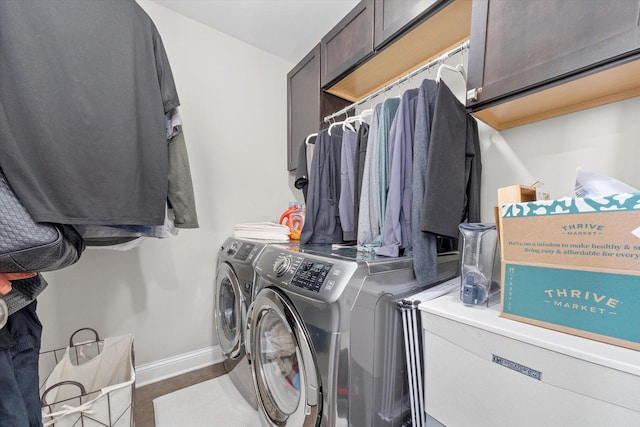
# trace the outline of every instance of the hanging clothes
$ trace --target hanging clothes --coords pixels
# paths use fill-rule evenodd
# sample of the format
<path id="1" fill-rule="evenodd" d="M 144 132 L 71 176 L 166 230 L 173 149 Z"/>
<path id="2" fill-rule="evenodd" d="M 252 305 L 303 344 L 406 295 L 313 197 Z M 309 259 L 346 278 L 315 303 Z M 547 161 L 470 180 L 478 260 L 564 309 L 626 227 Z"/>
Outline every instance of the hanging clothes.
<path id="1" fill-rule="evenodd" d="M 302 190 L 304 199 L 306 204 L 307 199 L 308 189 L 309 176 L 308 169 L 309 171 L 308 152 L 311 151 L 312 153 L 312 148 L 308 147 L 305 139 L 300 146 L 298 157 L 296 173 L 294 183 L 295 188 Z"/>
<path id="2" fill-rule="evenodd" d="M 357 242 L 359 250 L 367 250 L 367 246 L 372 243 L 374 238 L 380 234 L 379 218 L 378 214 L 379 210 L 376 204 L 378 202 L 377 193 L 379 175 L 377 170 L 378 166 L 376 159 L 377 147 L 378 120 L 382 106 L 381 104 L 377 104 L 373 109 L 372 118 L 367 141 L 361 191 L 358 220 Z"/>
<path id="3" fill-rule="evenodd" d="M 389 183 L 383 231 L 383 246 L 377 249 L 376 254 L 395 257 L 399 256 L 401 248 L 408 252 L 412 249 L 411 224 L 411 210 L 413 162 L 413 141 L 418 93 L 418 89 L 409 89 L 403 93 L 397 113 L 392 124 L 389 136 Z"/>
<path id="4" fill-rule="evenodd" d="M 107 1 L 78 0 L 52 2 L 0 1 L 0 165 L 18 196 L 35 221 L 74 224 L 115 225 L 122 224 L 159 225 L 164 224 L 168 187 L 168 150 L 166 144 L 165 115 L 180 104 L 164 47 L 156 26 L 140 6 L 134 0 Z"/>
<path id="5" fill-rule="evenodd" d="M 356 179 L 356 165 L 357 133 L 351 129 L 345 128 L 343 132 L 341 147 L 341 181 L 339 205 L 339 211 L 343 233 L 343 240 L 346 242 L 355 241 L 357 237 L 355 226 L 356 222 L 354 217 L 355 209 L 354 205 L 355 201 L 355 196 L 354 198 Z"/>
<path id="6" fill-rule="evenodd" d="M 457 239 L 459 234 L 458 225 L 463 222 L 480 222 L 480 189 L 482 165 L 477 123 L 474 118 L 467 113 L 465 107 L 454 95 L 444 82 L 439 81 L 434 105 L 434 110 L 427 168 L 427 174 L 421 221 L 421 231 Z"/>
<path id="7" fill-rule="evenodd" d="M 383 102 L 378 113 L 377 124 L 374 135 L 372 131 L 369 137 L 376 137 L 373 145 L 369 139 L 366 163 L 370 161 L 367 157 L 371 156 L 371 165 L 369 169 L 370 184 L 368 190 L 369 194 L 366 200 L 369 206 L 365 208 L 369 214 L 369 231 L 372 236 L 367 236 L 363 243 L 359 243 L 361 250 L 373 252 L 383 244 L 383 232 L 387 193 L 389 181 L 388 148 L 389 132 L 400 102 L 400 98 L 390 98 Z M 361 203 L 362 210 L 362 202 L 366 199 L 362 198 Z M 371 146 L 371 155 L 369 148 Z"/>
<path id="8" fill-rule="evenodd" d="M 365 122 L 362 122 L 358 129 L 357 138 L 356 155 L 354 159 L 354 168 L 356 172 L 356 179 L 354 193 L 354 227 L 356 238 L 357 240 L 359 224 L 358 221 L 359 217 L 360 201 L 363 183 L 363 179 L 366 153 L 367 149 L 367 143 L 369 132 L 369 124 Z"/>
<path id="9" fill-rule="evenodd" d="M 380 231 L 380 235 L 377 239 L 377 246 L 382 246 L 382 234 L 384 231 L 387 195 L 390 177 L 389 170 L 389 139 L 391 127 L 400 104 L 400 98 L 389 98 L 384 101 L 380 112 L 377 136 L 378 140 L 378 149 L 377 156 L 379 176 L 378 197 L 380 202 L 377 204 L 379 211 Z"/>
<path id="10" fill-rule="evenodd" d="M 431 132 L 431 126 L 433 118 L 433 110 L 437 88 L 437 83 L 432 80 L 424 80 L 419 88 L 417 101 L 413 151 L 411 226 L 413 257 L 413 269 L 419 283 L 431 283 L 437 279 L 437 249 L 436 238 L 434 234 L 422 232 L 421 224 L 424 206 L 424 199 L 427 177 L 427 169 Z"/>
<path id="11" fill-rule="evenodd" d="M 313 243 L 343 243 L 343 234 L 339 214 L 340 181 L 341 161 L 342 129 L 339 125 L 331 129 L 331 135 L 326 128 L 320 132 L 316 139 L 309 183 L 307 206 L 304 225 L 300 238 L 300 244 Z"/>
<path id="12" fill-rule="evenodd" d="M 182 229 L 191 229 L 199 227 L 189 159 L 184 133 L 182 120 L 180 116 L 177 108 L 170 111 L 167 115 L 167 129 L 169 130 L 167 134 L 168 152 L 168 192 L 167 197 L 169 205 L 168 208 L 172 210 L 172 220 L 174 227 Z"/>
<path id="13" fill-rule="evenodd" d="M 75 228 L 84 239 L 86 246 L 112 250 L 129 250 L 139 245 L 147 238 L 167 238 L 177 235 L 181 228 L 198 228 L 198 222 L 193 187 L 187 150 L 181 120 L 177 107 L 166 114 L 166 133 L 168 153 L 168 185 L 167 206 L 164 224 L 160 226 L 136 225 L 90 225 L 74 224 Z"/>

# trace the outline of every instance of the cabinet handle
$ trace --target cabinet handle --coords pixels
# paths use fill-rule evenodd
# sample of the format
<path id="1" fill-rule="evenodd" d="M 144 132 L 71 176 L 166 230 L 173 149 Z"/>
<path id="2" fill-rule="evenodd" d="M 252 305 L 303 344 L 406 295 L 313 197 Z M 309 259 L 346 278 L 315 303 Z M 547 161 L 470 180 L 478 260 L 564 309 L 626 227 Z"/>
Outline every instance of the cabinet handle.
<path id="1" fill-rule="evenodd" d="M 638 2 L 638 9 L 636 23 L 637 26 L 640 26 L 640 0 Z"/>

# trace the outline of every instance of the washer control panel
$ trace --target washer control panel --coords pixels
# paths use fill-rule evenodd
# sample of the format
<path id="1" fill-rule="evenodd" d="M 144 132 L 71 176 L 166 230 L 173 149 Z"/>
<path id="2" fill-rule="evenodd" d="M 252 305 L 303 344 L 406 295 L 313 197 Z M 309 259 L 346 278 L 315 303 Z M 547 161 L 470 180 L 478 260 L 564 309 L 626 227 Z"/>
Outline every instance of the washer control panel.
<path id="1" fill-rule="evenodd" d="M 225 243 L 222 248 L 222 249 L 227 257 L 248 264 L 252 263 L 258 254 L 261 248 L 259 245 L 230 238 Z"/>
<path id="2" fill-rule="evenodd" d="M 304 258 L 296 270 L 290 284 L 296 286 L 316 292 L 319 292 L 321 288 L 328 276 L 333 264 L 328 262 L 323 262 Z"/>
<path id="3" fill-rule="evenodd" d="M 266 248 L 258 259 L 255 268 L 258 275 L 277 285 L 288 288 L 291 292 L 298 288 L 297 293 L 315 295 L 323 299 L 332 300 L 340 294 L 357 268 L 357 263 L 302 253 L 274 245 Z"/>

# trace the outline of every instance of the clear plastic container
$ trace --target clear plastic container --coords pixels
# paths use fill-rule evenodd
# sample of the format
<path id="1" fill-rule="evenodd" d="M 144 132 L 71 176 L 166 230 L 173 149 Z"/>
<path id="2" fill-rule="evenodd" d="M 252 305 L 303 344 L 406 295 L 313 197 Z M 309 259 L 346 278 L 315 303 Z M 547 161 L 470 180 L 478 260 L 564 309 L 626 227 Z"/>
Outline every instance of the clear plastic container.
<path id="1" fill-rule="evenodd" d="M 463 237 L 460 298 L 465 305 L 478 305 L 487 303 L 492 289 L 499 289 L 500 264 L 499 253 L 497 245 L 497 235 L 495 223 L 463 223 L 458 226 Z"/>

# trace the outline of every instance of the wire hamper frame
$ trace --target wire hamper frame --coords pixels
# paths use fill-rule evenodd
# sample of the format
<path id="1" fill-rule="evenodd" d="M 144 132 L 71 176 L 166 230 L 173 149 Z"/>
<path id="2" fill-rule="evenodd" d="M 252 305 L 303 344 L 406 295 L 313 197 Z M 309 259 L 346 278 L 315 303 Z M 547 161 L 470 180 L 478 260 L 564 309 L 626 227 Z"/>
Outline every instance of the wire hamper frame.
<path id="1" fill-rule="evenodd" d="M 90 328 L 82 328 L 75 331 L 70 337 L 68 347 L 47 351 L 40 353 L 40 394 L 44 426 L 59 427 L 134 427 L 135 361 L 133 335 L 129 334 L 118 337 L 100 339 L 98 332 Z M 92 334 L 92 339 L 76 342 L 77 334 Z"/>

